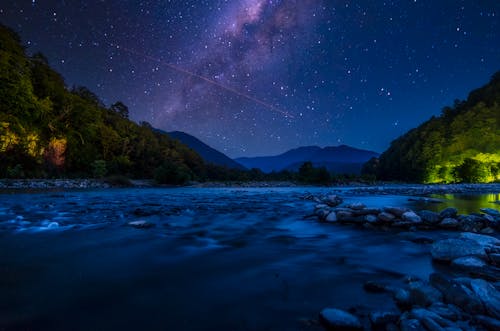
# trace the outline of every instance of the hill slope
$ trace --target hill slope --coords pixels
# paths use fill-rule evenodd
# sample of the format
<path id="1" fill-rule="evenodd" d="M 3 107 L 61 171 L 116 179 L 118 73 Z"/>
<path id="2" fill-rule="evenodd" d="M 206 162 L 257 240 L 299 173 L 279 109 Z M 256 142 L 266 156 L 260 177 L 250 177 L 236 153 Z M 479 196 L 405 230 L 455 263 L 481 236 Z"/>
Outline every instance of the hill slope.
<path id="1" fill-rule="evenodd" d="M 178 140 L 182 143 L 188 146 L 199 154 L 206 162 L 218 165 L 236 169 L 245 170 L 245 167 L 238 163 L 221 152 L 211 147 L 203 142 L 197 138 L 184 132 L 176 131 L 171 132 L 166 132 L 167 135 L 174 139 Z"/>
<path id="2" fill-rule="evenodd" d="M 96 95 L 84 87 L 67 88 L 62 77 L 49 66 L 46 58 L 40 53 L 28 58 L 17 34 L 5 26 L 0 25 L 0 177 L 21 177 L 102 176 L 106 174 L 122 174 L 134 177 L 147 178 L 154 177 L 164 183 L 178 183 L 191 179 L 197 179 L 205 176 L 206 168 L 202 158 L 189 148 L 175 140 L 154 131 L 148 123 L 138 124 L 128 120 L 128 108 L 120 101 L 107 108 Z"/>
<path id="3" fill-rule="evenodd" d="M 354 148 L 344 145 L 339 146 L 322 148 L 317 146 L 308 146 L 290 150 L 282 154 L 274 156 L 249 158 L 239 158 L 235 160 L 248 168 L 258 168 L 265 172 L 288 170 L 296 171 L 304 162 L 311 161 L 315 167 L 323 166 L 332 171 L 339 173 L 360 173 L 361 165 L 373 157 L 377 157 L 378 153 Z"/>
<path id="4" fill-rule="evenodd" d="M 381 155 L 377 171 L 380 178 L 429 183 L 448 182 L 490 182 L 500 180 L 500 72 L 497 72 L 488 84 L 470 93 L 466 101 L 456 101 L 454 107 L 445 107 L 440 117 L 434 117 L 392 142 L 388 150 Z"/>

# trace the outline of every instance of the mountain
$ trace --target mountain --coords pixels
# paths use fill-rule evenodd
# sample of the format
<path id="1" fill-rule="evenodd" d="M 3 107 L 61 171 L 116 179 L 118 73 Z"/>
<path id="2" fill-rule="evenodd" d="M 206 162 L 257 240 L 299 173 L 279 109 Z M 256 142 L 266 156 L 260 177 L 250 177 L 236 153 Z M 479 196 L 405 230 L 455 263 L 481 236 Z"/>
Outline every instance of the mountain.
<path id="1" fill-rule="evenodd" d="M 173 139 L 175 139 L 188 146 L 199 154 L 206 162 L 235 169 L 245 170 L 245 167 L 227 156 L 219 151 L 202 142 L 202 141 L 195 137 L 184 132 L 174 131 L 165 133 Z"/>
<path id="2" fill-rule="evenodd" d="M 500 72 L 497 72 L 486 85 L 471 92 L 465 101 L 456 101 L 452 107 L 445 107 L 439 117 L 433 117 L 418 127 L 411 130 L 391 143 L 389 149 L 382 154 L 378 162 L 371 162 L 370 168 L 382 179 L 398 180 L 429 183 L 470 182 L 487 182 L 500 181 Z"/>
<path id="3" fill-rule="evenodd" d="M 328 170 L 340 173 L 359 173 L 363 164 L 373 157 L 378 157 L 379 154 L 371 151 L 358 149 L 344 145 L 321 148 L 317 146 L 309 146 L 293 149 L 282 154 L 274 156 L 247 158 L 238 158 L 235 160 L 248 168 L 256 168 L 260 169 L 264 172 L 268 172 L 286 170 L 296 171 L 303 163 L 308 161 L 312 162 L 314 166 L 325 166 Z"/>

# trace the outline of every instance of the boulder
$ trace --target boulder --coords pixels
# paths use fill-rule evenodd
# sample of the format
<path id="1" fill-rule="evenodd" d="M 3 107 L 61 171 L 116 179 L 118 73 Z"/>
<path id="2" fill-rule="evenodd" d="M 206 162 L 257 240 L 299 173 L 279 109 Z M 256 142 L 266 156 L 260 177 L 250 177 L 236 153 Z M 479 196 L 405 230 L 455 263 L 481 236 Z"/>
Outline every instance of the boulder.
<path id="1" fill-rule="evenodd" d="M 395 290 L 393 294 L 393 298 L 397 306 L 402 310 L 406 310 L 410 309 L 412 305 L 410 293 L 409 291 L 400 288 L 400 289 Z"/>
<path id="2" fill-rule="evenodd" d="M 397 217 L 402 217 L 403 214 L 411 210 L 407 209 L 409 208 L 395 207 L 389 206 L 383 208 L 384 212 L 386 212 L 396 216 Z"/>
<path id="3" fill-rule="evenodd" d="M 438 289 L 443 294 L 444 302 L 450 304 L 460 307 L 461 309 L 470 314 L 480 314 L 484 313 L 484 308 L 481 301 L 474 293 L 474 292 L 465 285 L 454 280 L 450 280 L 440 273 L 432 273 L 429 278 L 431 285 Z"/>
<path id="4" fill-rule="evenodd" d="M 374 215 L 370 214 L 364 216 L 364 220 L 369 223 L 374 224 L 372 223 L 377 223 L 378 221 L 378 217 Z"/>
<path id="5" fill-rule="evenodd" d="M 480 258 L 484 260 L 487 258 L 486 253 L 484 247 L 474 240 L 463 238 L 457 238 L 455 239 L 447 239 L 434 242 L 432 246 L 431 253 L 433 260 L 441 261 L 446 262 L 450 262 L 460 257 L 469 256 L 475 256 Z"/>
<path id="6" fill-rule="evenodd" d="M 319 315 L 320 321 L 324 327 L 328 330 L 349 331 L 354 331 L 363 330 L 363 328 L 359 318 L 345 311 L 339 309 L 331 308 L 326 308 L 321 311 Z"/>
<path id="7" fill-rule="evenodd" d="M 421 308 L 415 308 L 410 311 L 410 317 L 413 318 L 417 319 L 423 322 L 425 326 L 429 329 L 436 329 L 435 326 L 440 327 L 448 327 L 453 325 L 454 324 L 450 321 L 429 310 Z M 434 325 L 433 323 L 426 323 L 423 321 L 431 321 L 437 324 Z M 433 326 L 431 327 L 427 326 L 427 324 L 429 324 Z"/>
<path id="8" fill-rule="evenodd" d="M 325 221 L 328 222 L 332 222 L 332 223 L 337 221 L 337 217 L 335 212 L 333 211 L 331 212 L 326 216 Z"/>
<path id="9" fill-rule="evenodd" d="M 484 267 L 487 266 L 486 262 L 476 257 L 472 256 L 466 256 L 464 257 L 460 257 L 452 261 L 452 266 L 458 268 L 462 269 L 469 270 L 479 269 Z"/>
<path id="10" fill-rule="evenodd" d="M 353 203 L 352 203 L 346 206 L 348 208 L 355 210 L 361 210 L 366 208 L 366 207 L 363 203 L 357 202 Z"/>
<path id="11" fill-rule="evenodd" d="M 465 233 L 460 233 L 460 238 L 470 239 L 475 241 L 482 246 L 500 246 L 500 240 L 492 236 L 484 235 L 485 234 Z"/>
<path id="12" fill-rule="evenodd" d="M 444 218 L 439 224 L 440 227 L 447 229 L 454 229 L 458 227 L 459 226 L 459 222 L 456 219 L 452 218 Z"/>
<path id="13" fill-rule="evenodd" d="M 439 215 L 442 219 L 447 218 L 454 218 L 457 216 L 458 212 L 459 211 L 455 208 L 450 207 L 441 211 Z"/>
<path id="14" fill-rule="evenodd" d="M 484 213 L 491 216 L 496 217 L 500 217 L 500 211 L 492 208 L 481 208 L 480 210 Z"/>
<path id="15" fill-rule="evenodd" d="M 405 221 L 417 224 L 417 223 L 421 223 L 422 221 L 421 217 L 416 214 L 415 212 L 411 211 L 406 211 L 408 212 L 404 212 L 401 217 L 403 221 Z"/>
<path id="16" fill-rule="evenodd" d="M 486 281 L 482 279 L 473 279 L 470 283 L 471 287 L 473 291 L 479 298 L 483 304 L 488 315 L 497 319 L 500 319 L 500 293 L 494 286 L 490 284 Z"/>
<path id="17" fill-rule="evenodd" d="M 387 212 L 383 212 L 379 214 L 378 215 L 378 219 L 384 222 L 392 222 L 397 218 L 392 214 Z"/>
<path id="18" fill-rule="evenodd" d="M 461 217 L 460 218 L 460 227 L 462 231 L 469 232 L 480 232 L 485 226 L 485 221 L 482 217 L 475 215 L 470 214 L 472 215 L 468 215 Z"/>
<path id="19" fill-rule="evenodd" d="M 443 318 L 450 320 L 455 321 L 461 317 L 461 313 L 460 311 L 456 306 L 449 304 L 448 305 L 441 302 L 436 302 L 427 308 L 427 309 L 437 314 Z"/>
<path id="20" fill-rule="evenodd" d="M 435 224 L 439 223 L 440 219 L 439 214 L 435 212 L 427 210 L 423 210 L 417 213 L 425 223 L 431 224 Z"/>
<path id="21" fill-rule="evenodd" d="M 331 207 L 335 207 L 339 205 L 343 202 L 343 200 L 340 196 L 334 195 L 329 195 L 325 197 L 322 202 L 326 204 Z"/>
<path id="22" fill-rule="evenodd" d="M 412 306 L 416 305 L 424 307 L 430 306 L 432 304 L 436 302 L 442 301 L 443 297 L 440 291 L 435 288 L 426 282 L 420 281 L 414 281 L 409 284 L 409 294 L 410 298 L 409 299 Z"/>

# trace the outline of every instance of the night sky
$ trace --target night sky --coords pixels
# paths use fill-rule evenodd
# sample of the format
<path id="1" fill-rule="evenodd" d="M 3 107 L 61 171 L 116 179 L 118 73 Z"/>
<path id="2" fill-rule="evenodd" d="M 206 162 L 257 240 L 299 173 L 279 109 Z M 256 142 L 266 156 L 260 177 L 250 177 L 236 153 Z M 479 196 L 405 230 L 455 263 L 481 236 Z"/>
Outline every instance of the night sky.
<path id="1" fill-rule="evenodd" d="M 486 83 L 495 71 L 500 70 L 500 0 L 459 1 L 455 0 L 349 1 L 323 0 L 266 0 L 138 1 L 116 0 L 104 1 L 49 0 L 15 1 L 0 0 L 0 22 L 16 30 L 26 44 L 29 53 L 40 51 L 48 57 L 51 65 L 65 77 L 68 86 L 83 85 L 98 94 L 107 105 L 119 100 L 129 105 L 132 120 L 150 122 L 153 126 L 167 130 L 179 130 L 192 134 L 232 157 L 276 154 L 298 146 L 344 144 L 380 152 L 387 148 L 390 141 L 441 111 L 443 106 L 452 105 L 455 99 L 464 99 L 470 90 Z"/>

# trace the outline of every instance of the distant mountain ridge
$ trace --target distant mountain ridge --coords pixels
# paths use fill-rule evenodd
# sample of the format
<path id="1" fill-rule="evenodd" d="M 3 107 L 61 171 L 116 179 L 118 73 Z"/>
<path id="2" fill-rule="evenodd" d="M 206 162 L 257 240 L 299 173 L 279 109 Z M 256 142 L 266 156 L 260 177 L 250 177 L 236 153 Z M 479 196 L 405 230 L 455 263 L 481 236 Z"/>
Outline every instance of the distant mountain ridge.
<path id="1" fill-rule="evenodd" d="M 169 136 L 170 138 L 178 140 L 192 149 L 200 155 L 207 163 L 211 163 L 213 164 L 241 170 L 245 170 L 245 167 L 227 156 L 221 152 L 211 147 L 192 135 L 188 134 L 184 132 L 178 131 L 167 132 L 161 131 Z"/>
<path id="2" fill-rule="evenodd" d="M 318 146 L 308 146 L 296 148 L 279 155 L 274 156 L 254 157 L 245 157 L 234 159 L 239 163 L 250 169 L 257 168 L 267 173 L 275 171 L 276 172 L 283 170 L 297 171 L 300 166 L 305 162 L 310 161 L 315 166 L 325 166 L 328 170 L 340 173 L 350 173 L 359 174 L 363 164 L 373 157 L 379 157 L 378 153 L 371 151 L 354 148 L 346 145 L 330 146 L 322 148 Z"/>

